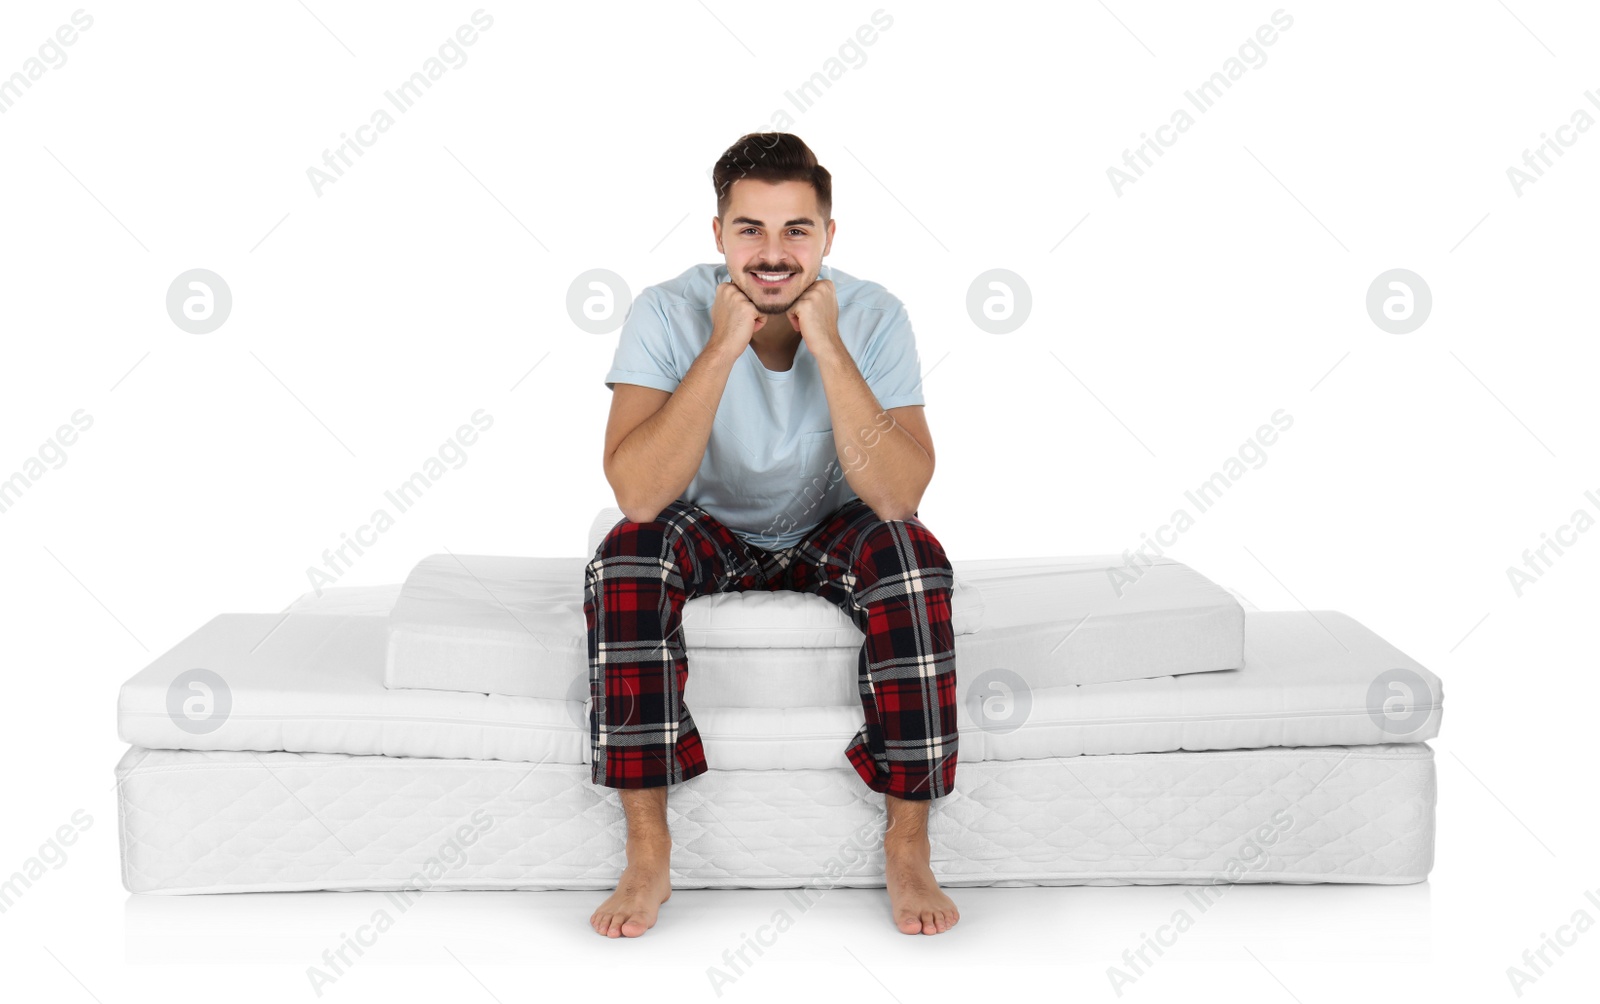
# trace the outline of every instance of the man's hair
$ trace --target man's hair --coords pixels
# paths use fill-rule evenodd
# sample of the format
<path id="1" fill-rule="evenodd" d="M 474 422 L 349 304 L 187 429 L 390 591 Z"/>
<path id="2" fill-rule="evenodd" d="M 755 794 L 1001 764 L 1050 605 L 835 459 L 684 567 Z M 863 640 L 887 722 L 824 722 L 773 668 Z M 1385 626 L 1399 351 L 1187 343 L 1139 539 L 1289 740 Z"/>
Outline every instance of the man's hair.
<path id="1" fill-rule="evenodd" d="M 760 132 L 746 134 L 725 151 L 714 166 L 712 178 L 717 198 L 718 218 L 726 216 L 732 184 L 740 179 L 754 179 L 768 182 L 801 181 L 811 183 L 816 193 L 818 206 L 824 221 L 831 219 L 831 175 L 818 161 L 814 153 L 799 137 L 789 133 Z"/>

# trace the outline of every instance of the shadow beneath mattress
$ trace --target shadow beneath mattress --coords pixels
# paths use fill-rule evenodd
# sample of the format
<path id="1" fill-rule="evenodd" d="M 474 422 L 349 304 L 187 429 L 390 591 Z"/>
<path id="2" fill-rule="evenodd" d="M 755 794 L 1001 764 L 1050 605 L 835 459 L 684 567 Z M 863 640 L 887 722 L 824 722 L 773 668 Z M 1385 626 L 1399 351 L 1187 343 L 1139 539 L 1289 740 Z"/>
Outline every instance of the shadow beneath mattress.
<path id="1" fill-rule="evenodd" d="M 950 938 L 951 961 L 980 962 L 1002 955 L 1110 967 L 1143 948 L 1154 966 L 1179 966 L 1234 956 L 1324 963 L 1339 957 L 1425 963 L 1432 955 L 1431 885 L 1280 884 L 949 888 L 961 911 L 960 939 Z M 604 892 L 450 892 L 399 894 L 368 892 L 249 893 L 193 896 L 129 895 L 124 904 L 126 959 L 129 964 L 280 963 L 338 978 L 355 967 L 452 963 L 450 951 L 490 964 L 592 964 L 582 946 L 603 950 L 608 941 L 587 928 L 587 918 L 606 896 Z M 754 935 L 782 912 L 785 951 L 836 951 L 841 937 L 912 941 L 890 930 L 885 890 L 836 888 L 805 901 L 792 890 L 676 890 L 638 954 L 632 961 L 680 964 L 712 966 L 725 948 L 739 949 L 738 931 Z M 1161 953 L 1145 943 L 1160 940 Z"/>

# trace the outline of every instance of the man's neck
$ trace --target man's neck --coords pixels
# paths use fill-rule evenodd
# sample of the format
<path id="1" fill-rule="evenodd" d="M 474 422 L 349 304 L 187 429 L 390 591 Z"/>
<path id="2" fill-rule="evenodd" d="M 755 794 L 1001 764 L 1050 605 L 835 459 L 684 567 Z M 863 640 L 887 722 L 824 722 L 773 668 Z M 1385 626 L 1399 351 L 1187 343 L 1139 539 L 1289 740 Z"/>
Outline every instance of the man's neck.
<path id="1" fill-rule="evenodd" d="M 779 315 L 764 315 L 768 318 L 762 328 L 753 335 L 753 341 L 764 347 L 774 349 L 787 348 L 795 345 L 802 338 L 789 321 L 787 314 Z"/>

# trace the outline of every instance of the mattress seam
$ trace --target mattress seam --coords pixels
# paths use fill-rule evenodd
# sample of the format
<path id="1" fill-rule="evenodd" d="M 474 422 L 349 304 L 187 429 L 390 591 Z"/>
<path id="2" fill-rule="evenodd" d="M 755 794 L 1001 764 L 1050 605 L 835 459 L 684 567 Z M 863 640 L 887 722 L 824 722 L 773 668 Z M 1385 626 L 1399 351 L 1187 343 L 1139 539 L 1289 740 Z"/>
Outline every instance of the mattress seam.
<path id="1" fill-rule="evenodd" d="M 990 764 L 1043 764 L 1053 761 L 1078 763 L 1085 759 L 1165 757 L 1179 758 L 1205 756 L 1211 761 L 1260 759 L 1272 751 L 1306 760 L 1339 760 L 1400 761 L 1433 759 L 1434 750 L 1425 742 L 1386 745 L 1422 748 L 1403 752 L 1364 752 L 1369 747 L 1264 747 L 1247 749 L 1150 751 L 1133 753 L 1089 754 L 1008 760 L 969 761 L 963 765 Z M 549 761 L 522 761 L 470 758 L 395 756 L 383 754 L 320 753 L 316 751 L 166 750 L 173 753 L 201 755 L 211 753 L 283 753 L 298 757 L 304 755 L 334 758 L 303 760 L 296 766 L 313 767 L 335 767 L 347 765 L 351 760 L 380 760 L 390 764 L 383 769 L 396 769 L 395 765 L 423 761 L 468 765 L 475 769 L 556 769 L 566 771 L 587 768 L 590 764 Z M 145 774 L 227 769 L 238 766 L 267 768 L 253 756 L 250 760 L 136 767 L 118 774 L 119 779 Z M 741 773 L 787 775 L 796 771 L 782 768 L 708 768 L 713 772 L 723 774 Z M 849 767 L 798 769 L 809 772 L 845 772 Z M 156 748 L 134 747 L 150 753 Z"/>

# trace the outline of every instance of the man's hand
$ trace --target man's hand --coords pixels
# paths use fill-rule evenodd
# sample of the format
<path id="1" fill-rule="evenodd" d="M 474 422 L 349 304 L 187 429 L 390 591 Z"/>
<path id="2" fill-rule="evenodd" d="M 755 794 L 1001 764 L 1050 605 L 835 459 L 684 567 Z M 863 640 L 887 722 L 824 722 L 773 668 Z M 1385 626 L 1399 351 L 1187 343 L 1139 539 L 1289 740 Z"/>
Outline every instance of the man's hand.
<path id="1" fill-rule="evenodd" d="M 766 318 L 744 291 L 731 281 L 719 283 L 711 310 L 713 330 L 708 346 L 726 343 L 730 351 L 742 352 L 744 347 L 750 343 L 755 332 L 765 325 Z"/>
<path id="2" fill-rule="evenodd" d="M 788 317 L 792 326 L 801 333 L 814 356 L 819 356 L 833 347 L 838 338 L 838 307 L 834 282 L 827 279 L 818 279 L 809 286 L 789 308 Z"/>

